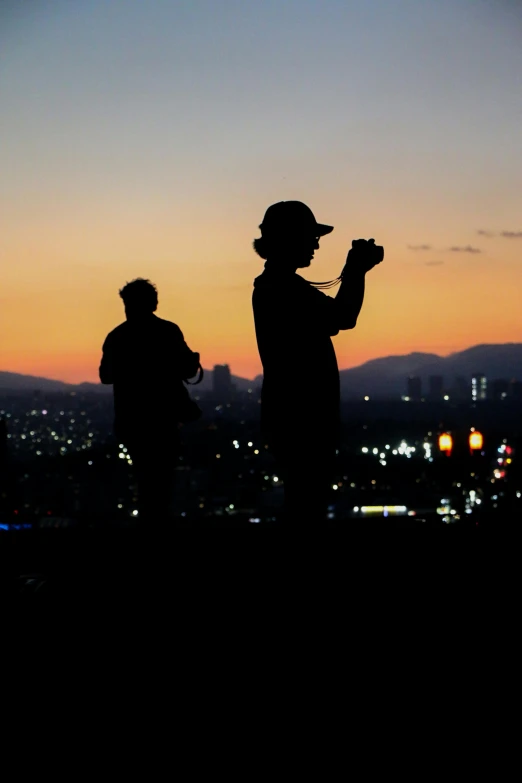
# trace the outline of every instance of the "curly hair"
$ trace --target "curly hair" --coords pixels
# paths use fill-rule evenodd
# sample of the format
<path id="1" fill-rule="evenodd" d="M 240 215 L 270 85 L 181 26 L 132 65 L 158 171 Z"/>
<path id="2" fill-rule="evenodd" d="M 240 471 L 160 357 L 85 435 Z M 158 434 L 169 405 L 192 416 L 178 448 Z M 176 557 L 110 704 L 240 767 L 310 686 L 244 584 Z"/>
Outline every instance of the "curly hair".
<path id="1" fill-rule="evenodd" d="M 296 237 L 290 233 L 282 231 L 272 231 L 268 232 L 262 232 L 262 236 L 253 240 L 252 246 L 257 255 L 266 260 L 269 256 L 275 252 L 288 251 L 293 249 Z"/>
<path id="2" fill-rule="evenodd" d="M 261 258 L 266 260 L 268 256 L 269 248 L 268 249 L 266 238 L 260 237 L 261 238 L 254 239 L 252 245 L 254 250 Z"/>
<path id="3" fill-rule="evenodd" d="M 125 304 L 145 310 L 155 311 L 158 304 L 158 294 L 155 285 L 149 280 L 142 278 L 136 278 L 135 280 L 126 283 L 124 287 L 119 290 L 119 294 Z"/>

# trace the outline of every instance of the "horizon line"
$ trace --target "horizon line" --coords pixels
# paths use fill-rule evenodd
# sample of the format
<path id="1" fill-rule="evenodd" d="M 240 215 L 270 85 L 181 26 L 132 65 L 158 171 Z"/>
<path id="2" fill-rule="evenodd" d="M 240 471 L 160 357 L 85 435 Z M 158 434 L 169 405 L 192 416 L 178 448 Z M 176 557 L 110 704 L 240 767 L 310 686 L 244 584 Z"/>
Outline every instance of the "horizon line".
<path id="1" fill-rule="evenodd" d="M 507 342 L 505 343 L 480 343 L 458 351 L 453 351 L 445 355 L 437 354 L 432 354 L 428 351 L 411 351 L 405 354 L 391 354 L 384 356 L 374 358 L 360 364 L 349 367 L 339 368 L 339 372 L 356 369 L 369 363 L 383 359 L 406 357 L 416 354 L 432 355 L 438 358 L 448 358 L 456 353 L 463 353 L 474 348 L 487 347 L 522 345 L 522 342 Z M 103 384 L 99 381 L 83 381 L 75 382 L 65 381 L 59 378 L 52 378 L 45 376 L 22 373 L 9 370 L 0 369 L 0 373 L 4 373 L 28 377 L 32 377 L 64 384 L 71 386 L 78 386 L 86 384 L 97 386 L 112 386 L 112 384 Z M 242 376 L 233 376 L 242 380 L 254 382 L 258 378 L 264 374 L 261 372 L 253 378 L 246 378 Z M 213 372 L 214 367 L 227 365 L 228 363 L 222 364 L 215 364 L 212 369 L 203 368 L 206 373 Z M 230 375 L 234 375 L 232 371 Z"/>

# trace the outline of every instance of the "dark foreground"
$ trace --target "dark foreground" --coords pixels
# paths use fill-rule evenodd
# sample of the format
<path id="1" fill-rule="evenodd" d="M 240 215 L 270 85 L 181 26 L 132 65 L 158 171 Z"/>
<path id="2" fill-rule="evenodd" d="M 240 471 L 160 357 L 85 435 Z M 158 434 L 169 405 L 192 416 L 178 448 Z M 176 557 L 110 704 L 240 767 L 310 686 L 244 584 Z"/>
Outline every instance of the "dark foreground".
<path id="1" fill-rule="evenodd" d="M 337 590 L 375 589 L 375 580 L 400 579 L 414 567 L 421 571 L 431 559 L 442 558 L 437 568 L 443 569 L 450 559 L 460 560 L 464 569 L 492 535 L 510 536 L 515 520 L 483 520 L 481 525 L 442 525 L 403 517 L 352 521 L 342 524 L 287 530 L 277 525 L 270 526 L 250 524 L 240 520 L 210 520 L 195 527 L 177 525 L 162 531 L 143 531 L 136 528 L 83 528 L 0 531 L 0 596 L 27 604 L 75 605 L 80 600 L 104 604 L 112 598 L 136 607 L 142 601 L 163 601 L 179 608 L 201 600 L 207 604 L 226 592 L 229 600 L 248 603 L 249 594 L 281 589 L 284 585 L 293 589 L 323 589 L 325 584 L 340 580 Z"/>

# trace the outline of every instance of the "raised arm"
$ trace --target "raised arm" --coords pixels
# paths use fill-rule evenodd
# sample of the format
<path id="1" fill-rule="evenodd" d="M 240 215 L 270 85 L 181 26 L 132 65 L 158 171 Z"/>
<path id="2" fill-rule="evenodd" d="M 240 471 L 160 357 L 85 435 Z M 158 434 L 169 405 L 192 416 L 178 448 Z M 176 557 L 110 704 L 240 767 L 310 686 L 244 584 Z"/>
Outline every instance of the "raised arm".
<path id="1" fill-rule="evenodd" d="M 355 240 L 348 254 L 342 277 L 340 288 L 335 298 L 337 309 L 338 329 L 343 330 L 351 329 L 356 326 L 357 320 L 363 304 L 365 291 L 365 276 L 367 272 L 383 260 L 384 254 L 383 247 L 375 246 L 374 239 L 367 240 Z"/>
<path id="2" fill-rule="evenodd" d="M 343 330 L 353 329 L 356 326 L 357 320 L 363 304 L 365 289 L 365 272 L 361 270 L 356 269 L 354 270 L 346 270 L 343 275 L 339 290 L 334 300 L 337 306 L 338 329 Z"/>

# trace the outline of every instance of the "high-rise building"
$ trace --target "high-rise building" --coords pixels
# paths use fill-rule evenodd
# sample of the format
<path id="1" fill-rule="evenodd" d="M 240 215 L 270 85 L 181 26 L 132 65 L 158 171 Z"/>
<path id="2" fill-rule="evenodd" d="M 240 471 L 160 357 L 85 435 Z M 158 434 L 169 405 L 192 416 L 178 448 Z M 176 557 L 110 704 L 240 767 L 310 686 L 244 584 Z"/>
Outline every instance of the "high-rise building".
<path id="1" fill-rule="evenodd" d="M 8 449 L 8 436 L 7 423 L 5 419 L 1 417 L 0 422 L 0 468 L 4 468 L 7 461 Z"/>
<path id="2" fill-rule="evenodd" d="M 518 400 L 522 399 L 522 382 L 514 379 L 509 383 L 509 397 Z"/>
<path id="3" fill-rule="evenodd" d="M 470 395 L 470 384 L 468 379 L 462 376 L 455 376 L 454 383 L 450 393 L 450 397 L 455 400 L 459 401 L 468 402 Z"/>
<path id="4" fill-rule="evenodd" d="M 213 392 L 215 397 L 228 397 L 233 390 L 230 368 L 228 364 L 223 365 L 215 365 L 213 369 Z"/>
<path id="5" fill-rule="evenodd" d="M 487 399 L 487 379 L 485 375 L 480 373 L 476 373 L 472 378 L 472 400 L 474 401 Z"/>
<path id="6" fill-rule="evenodd" d="M 407 397 L 412 401 L 420 401 L 422 396 L 422 382 L 420 377 L 410 376 L 407 380 Z"/>
<path id="7" fill-rule="evenodd" d="M 442 400 L 444 393 L 444 381 L 443 376 L 438 375 L 434 375 L 429 377 L 429 395 L 430 399 L 435 400 Z"/>
<path id="8" fill-rule="evenodd" d="M 508 396 L 509 392 L 510 382 L 506 379 L 495 379 L 491 385 L 491 398 L 494 400 L 500 400 L 504 399 Z"/>

